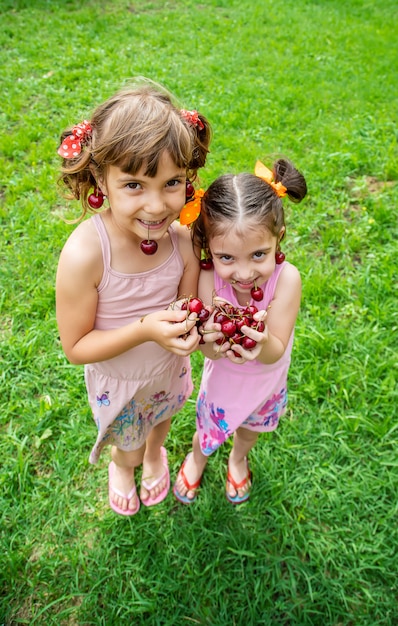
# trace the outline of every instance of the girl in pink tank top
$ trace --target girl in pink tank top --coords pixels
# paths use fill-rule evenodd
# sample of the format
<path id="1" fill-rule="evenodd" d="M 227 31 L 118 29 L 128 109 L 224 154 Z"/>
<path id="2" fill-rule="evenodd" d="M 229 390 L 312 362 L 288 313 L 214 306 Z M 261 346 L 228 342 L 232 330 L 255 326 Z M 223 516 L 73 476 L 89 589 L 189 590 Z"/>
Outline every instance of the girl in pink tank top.
<path id="1" fill-rule="evenodd" d="M 63 132 L 58 152 L 62 159 L 62 179 L 72 196 L 82 202 L 82 218 L 91 212 L 96 215 L 81 222 L 66 242 L 59 261 L 56 287 L 57 319 L 62 345 L 67 357 L 73 364 L 85 364 L 85 378 L 89 400 L 98 431 L 89 462 L 96 463 L 104 447 L 110 445 L 112 459 L 108 466 L 109 501 L 112 509 L 122 515 L 133 515 L 139 510 L 140 501 L 148 507 L 166 498 L 170 484 L 166 450 L 163 444 L 169 430 L 171 417 L 180 410 L 192 391 L 189 355 L 198 347 L 199 338 L 193 317 L 170 305 L 182 295 L 197 294 L 198 266 L 188 229 L 176 221 L 184 205 L 195 197 L 193 183 L 199 169 L 205 164 L 211 133 L 207 119 L 195 111 L 179 110 L 165 90 L 147 80 L 119 91 L 98 107 L 90 118 Z M 140 499 L 136 491 L 134 471 L 142 463 Z M 107 208 L 101 209 L 105 197 Z"/>
<path id="2" fill-rule="evenodd" d="M 202 270 L 199 281 L 199 297 L 205 302 L 213 302 L 216 308 L 210 320 L 204 325 L 202 350 L 206 358 L 197 403 L 196 431 L 193 438 L 193 448 L 184 461 L 173 489 L 177 499 L 186 504 L 193 503 L 208 457 L 228 438 L 233 435 L 233 446 L 229 456 L 225 495 L 232 504 L 239 504 L 249 499 L 251 476 L 247 458 L 260 433 L 274 430 L 285 411 L 287 400 L 287 378 L 290 362 L 295 322 L 299 310 L 301 294 L 301 280 L 298 270 L 285 260 L 279 245 L 285 234 L 284 213 L 281 198 L 286 195 L 295 202 L 300 202 L 306 194 L 307 189 L 304 177 L 288 161 L 281 159 L 275 163 L 272 172 L 258 161 L 255 174 L 224 175 L 214 181 L 202 198 L 200 215 L 194 226 L 194 241 L 205 248 L 205 257 L 214 264 L 210 271 Z"/>

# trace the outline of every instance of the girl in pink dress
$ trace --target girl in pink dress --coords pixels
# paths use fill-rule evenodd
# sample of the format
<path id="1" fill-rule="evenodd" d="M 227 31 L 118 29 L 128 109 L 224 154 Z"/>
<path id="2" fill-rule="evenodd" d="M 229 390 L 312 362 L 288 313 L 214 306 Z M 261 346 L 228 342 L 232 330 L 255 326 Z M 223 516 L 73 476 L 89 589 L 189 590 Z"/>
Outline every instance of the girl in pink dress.
<path id="1" fill-rule="evenodd" d="M 226 496 L 231 503 L 238 504 L 249 499 L 251 476 L 247 458 L 260 433 L 276 429 L 280 418 L 285 412 L 287 400 L 287 378 L 290 362 L 295 322 L 299 309 L 301 294 L 301 280 L 298 270 L 284 259 L 279 245 L 285 234 L 284 212 L 281 198 L 286 195 L 295 202 L 301 202 L 307 191 L 304 177 L 286 160 L 280 159 L 274 164 L 272 172 L 258 161 L 255 174 L 224 175 L 213 182 L 202 198 L 200 215 L 193 226 L 193 239 L 205 250 L 207 259 L 203 266 L 208 267 L 211 256 L 213 269 L 201 271 L 199 282 L 199 297 L 206 303 L 220 304 L 222 300 L 240 309 L 254 305 L 258 311 L 253 314 L 257 329 L 245 324 L 240 331 L 253 340 L 254 347 L 249 349 L 231 339 L 226 339 L 213 315 L 202 329 L 204 343 L 201 347 L 206 358 L 197 403 L 197 417 L 192 452 L 187 455 L 179 472 L 173 491 L 178 500 L 186 504 L 193 503 L 208 458 L 228 437 L 233 436 L 233 445 L 229 458 L 226 485 Z"/>
<path id="2" fill-rule="evenodd" d="M 166 498 L 170 484 L 167 454 L 163 444 L 170 427 L 171 417 L 180 410 L 193 390 L 189 354 L 197 348 L 199 340 L 194 319 L 186 318 L 186 312 L 168 306 L 184 294 L 197 294 L 198 268 L 188 229 L 175 221 L 194 191 L 192 183 L 206 160 L 211 130 L 206 119 L 195 111 L 179 110 L 167 92 L 149 81 L 126 87 L 98 107 L 91 118 L 64 132 L 58 152 L 63 159 L 62 180 L 74 198 L 81 200 L 83 209 L 81 218 L 92 212 L 92 217 L 81 222 L 68 239 L 60 256 L 56 285 L 57 319 L 63 349 L 70 362 L 85 365 L 85 378 L 89 400 L 98 432 L 90 457 L 90 463 L 96 463 L 104 447 L 110 445 L 112 460 L 109 465 L 109 499 L 112 509 L 122 515 L 133 515 L 139 510 L 140 501 L 148 507 Z M 140 498 L 136 492 L 134 471 L 142 463 Z M 106 208 L 100 209 L 106 197 Z"/>

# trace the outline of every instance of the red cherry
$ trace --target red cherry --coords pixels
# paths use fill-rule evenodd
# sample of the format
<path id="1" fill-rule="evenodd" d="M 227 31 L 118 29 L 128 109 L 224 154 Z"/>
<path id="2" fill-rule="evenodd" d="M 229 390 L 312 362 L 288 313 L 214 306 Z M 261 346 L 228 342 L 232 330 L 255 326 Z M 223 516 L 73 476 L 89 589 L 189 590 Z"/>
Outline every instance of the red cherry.
<path id="1" fill-rule="evenodd" d="M 244 311 L 246 315 L 252 316 L 259 311 L 255 305 L 250 305 L 246 307 Z"/>
<path id="2" fill-rule="evenodd" d="M 188 180 L 186 182 L 186 202 L 190 201 L 193 198 L 195 191 L 193 184 Z"/>
<path id="3" fill-rule="evenodd" d="M 152 255 L 157 251 L 158 247 L 158 245 L 156 241 L 147 239 L 149 240 L 145 240 L 140 243 L 140 247 L 142 252 L 147 255 Z"/>
<path id="4" fill-rule="evenodd" d="M 242 344 L 241 344 L 244 349 L 249 350 L 253 349 L 257 344 L 257 342 L 247 336 L 245 336 L 242 341 Z"/>
<path id="5" fill-rule="evenodd" d="M 276 251 L 275 256 L 275 260 L 276 264 L 281 264 L 283 263 L 285 259 L 285 255 L 284 253 L 280 251 Z"/>
<path id="6" fill-rule="evenodd" d="M 189 311 L 195 313 L 199 314 L 202 310 L 204 308 L 203 306 L 203 302 L 198 298 L 192 298 L 191 300 L 190 298 L 188 305 Z"/>
<path id="7" fill-rule="evenodd" d="M 217 312 L 214 317 L 214 322 L 220 324 L 229 320 L 228 316 L 221 312 Z"/>
<path id="8" fill-rule="evenodd" d="M 225 337 L 223 337 L 221 338 L 216 340 L 215 343 L 219 345 L 222 345 L 225 341 Z"/>
<path id="9" fill-rule="evenodd" d="M 251 290 L 251 295 L 252 299 L 256 301 L 260 301 L 262 300 L 264 295 L 263 291 L 260 287 L 254 286 Z"/>
<path id="10" fill-rule="evenodd" d="M 87 200 L 90 207 L 94 209 L 98 209 L 102 206 L 104 201 L 104 197 L 102 193 L 96 189 L 94 192 L 89 195 Z"/>
<path id="11" fill-rule="evenodd" d="M 204 322 L 209 319 L 210 315 L 210 313 L 206 308 L 202 308 L 199 312 L 198 314 L 198 318 L 200 322 Z"/>
<path id="12" fill-rule="evenodd" d="M 244 336 L 241 334 L 237 332 L 233 334 L 230 339 L 234 344 L 241 344 L 243 340 Z"/>
<path id="13" fill-rule="evenodd" d="M 209 270 L 213 269 L 213 262 L 211 258 L 204 258 L 206 259 L 201 259 L 199 263 L 201 269 L 206 271 Z"/>
<path id="14" fill-rule="evenodd" d="M 231 320 L 227 320 L 221 324 L 221 330 L 226 337 L 231 337 L 236 331 L 236 327 L 235 323 Z"/>
<path id="15" fill-rule="evenodd" d="M 237 320 L 236 321 L 236 326 L 238 330 L 241 330 L 242 326 L 247 325 L 245 326 L 250 326 L 250 321 L 248 317 L 247 316 L 243 316 Z"/>
<path id="16" fill-rule="evenodd" d="M 265 329 L 265 325 L 263 321 L 260 321 L 252 325 L 253 328 L 259 332 L 263 332 Z"/>

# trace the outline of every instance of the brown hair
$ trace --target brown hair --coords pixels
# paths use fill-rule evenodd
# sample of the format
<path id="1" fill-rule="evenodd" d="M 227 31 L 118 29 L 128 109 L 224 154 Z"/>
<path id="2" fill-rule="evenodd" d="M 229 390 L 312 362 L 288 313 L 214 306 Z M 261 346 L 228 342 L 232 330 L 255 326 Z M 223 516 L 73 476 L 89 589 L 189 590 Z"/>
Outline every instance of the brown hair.
<path id="1" fill-rule="evenodd" d="M 103 177 L 108 166 L 113 165 L 118 166 L 123 172 L 135 174 L 145 165 L 145 175 L 155 177 L 162 152 L 167 151 L 177 167 L 186 168 L 187 176 L 192 180 L 196 179 L 198 169 L 205 165 L 211 138 L 211 128 L 206 118 L 199 114 L 201 124 L 197 126 L 190 125 L 181 115 L 180 110 L 173 102 L 172 97 L 166 90 L 151 81 L 146 80 L 135 86 L 129 86 L 119 91 L 95 109 L 90 120 L 92 132 L 79 155 L 72 159 L 63 159 L 60 179 L 72 193 L 72 197 L 81 200 L 83 211 L 79 219 L 82 219 L 87 212 L 93 212 L 87 201 L 88 196 L 98 178 Z M 61 143 L 72 131 L 68 129 L 61 134 Z"/>
<path id="2" fill-rule="evenodd" d="M 208 238 L 227 233 L 229 227 L 237 228 L 242 230 L 253 225 L 267 228 L 274 236 L 279 237 L 281 229 L 285 227 L 284 211 L 282 201 L 269 183 L 253 174 L 245 173 L 235 175 L 229 174 L 220 176 L 209 186 L 202 199 L 200 216 L 193 225 L 192 237 L 195 245 L 208 251 Z M 303 175 L 294 167 L 292 163 L 284 159 L 279 159 L 274 163 L 273 170 L 275 182 L 280 182 L 285 186 L 288 197 L 294 202 L 300 202 L 305 196 L 307 192 L 307 186 Z"/>

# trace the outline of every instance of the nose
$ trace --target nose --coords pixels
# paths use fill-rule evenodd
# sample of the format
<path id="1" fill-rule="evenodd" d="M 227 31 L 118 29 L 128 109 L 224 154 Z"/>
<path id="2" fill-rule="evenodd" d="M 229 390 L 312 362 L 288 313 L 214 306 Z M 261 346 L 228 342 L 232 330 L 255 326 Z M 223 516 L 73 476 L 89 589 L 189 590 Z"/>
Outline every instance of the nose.
<path id="1" fill-rule="evenodd" d="M 254 274 L 250 266 L 246 263 L 242 264 L 239 264 L 236 268 L 235 275 L 235 279 L 239 281 L 240 282 L 248 282 L 252 280 L 254 275 Z"/>
<path id="2" fill-rule="evenodd" d="M 164 210 L 164 200 L 162 192 L 152 191 L 148 196 L 146 202 L 146 211 L 148 215 L 155 216 L 162 214 Z"/>

